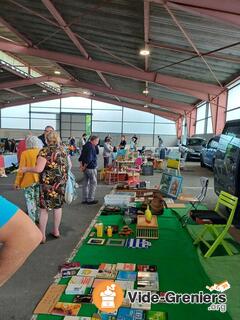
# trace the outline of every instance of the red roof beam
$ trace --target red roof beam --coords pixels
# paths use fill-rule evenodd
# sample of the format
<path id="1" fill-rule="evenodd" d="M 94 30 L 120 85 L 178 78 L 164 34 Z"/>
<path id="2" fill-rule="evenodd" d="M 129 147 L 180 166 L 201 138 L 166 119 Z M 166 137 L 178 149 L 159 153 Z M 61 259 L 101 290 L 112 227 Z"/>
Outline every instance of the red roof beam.
<path id="1" fill-rule="evenodd" d="M 104 93 L 109 94 L 114 96 L 118 96 L 135 100 L 143 101 L 145 103 L 154 104 L 166 108 L 170 109 L 177 112 L 182 111 L 188 111 L 192 110 L 193 106 L 192 105 L 168 100 L 159 99 L 144 95 L 125 91 L 110 89 L 103 86 L 77 81 L 72 80 L 72 81 L 64 78 L 43 76 L 44 77 L 38 77 L 36 78 L 19 80 L 0 83 L 0 89 L 13 88 L 28 86 L 34 84 L 51 81 L 56 83 L 61 84 L 72 87 L 77 87 L 90 90 L 94 92 Z"/>
<path id="2" fill-rule="evenodd" d="M 28 48 L 24 46 L 18 45 L 3 41 L 0 41 L 0 50 L 6 51 L 8 52 L 24 54 L 54 61 L 64 64 L 73 66 L 84 69 L 96 70 L 110 74 L 137 80 L 142 81 L 147 81 L 172 88 L 177 88 L 175 89 L 182 92 L 186 91 L 189 95 L 192 89 L 192 95 L 198 98 L 202 99 L 201 93 L 218 94 L 221 92 L 221 88 L 216 85 L 206 83 L 164 75 L 154 72 L 149 72 L 139 71 L 133 68 L 111 63 L 103 62 L 99 61 L 87 60 L 80 57 L 62 53 L 39 49 L 32 48 Z"/>

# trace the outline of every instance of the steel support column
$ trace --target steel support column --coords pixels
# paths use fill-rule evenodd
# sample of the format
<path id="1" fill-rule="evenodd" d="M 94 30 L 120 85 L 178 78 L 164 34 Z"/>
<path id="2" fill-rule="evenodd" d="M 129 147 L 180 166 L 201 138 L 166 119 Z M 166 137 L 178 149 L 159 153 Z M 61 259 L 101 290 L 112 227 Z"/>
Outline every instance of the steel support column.
<path id="1" fill-rule="evenodd" d="M 188 137 L 190 137 L 195 134 L 196 130 L 196 122 L 197 110 L 195 107 L 191 112 L 186 114 L 187 129 L 187 133 Z"/>
<path id="2" fill-rule="evenodd" d="M 212 100 L 210 100 L 211 113 L 212 119 L 213 133 L 217 135 L 217 134 L 221 134 L 225 124 L 226 120 L 227 100 L 227 92 L 224 92 L 221 94 L 216 98 Z"/>

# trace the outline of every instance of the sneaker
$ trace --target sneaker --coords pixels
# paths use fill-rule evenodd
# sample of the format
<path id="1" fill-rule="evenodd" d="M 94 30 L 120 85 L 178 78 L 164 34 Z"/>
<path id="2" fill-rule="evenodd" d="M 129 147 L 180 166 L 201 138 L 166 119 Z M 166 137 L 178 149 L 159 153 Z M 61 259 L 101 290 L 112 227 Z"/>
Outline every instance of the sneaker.
<path id="1" fill-rule="evenodd" d="M 90 205 L 97 204 L 98 202 L 98 200 L 94 200 L 92 201 L 88 201 L 87 204 Z"/>
<path id="2" fill-rule="evenodd" d="M 81 204 L 88 204 L 88 202 L 86 201 L 82 201 Z"/>

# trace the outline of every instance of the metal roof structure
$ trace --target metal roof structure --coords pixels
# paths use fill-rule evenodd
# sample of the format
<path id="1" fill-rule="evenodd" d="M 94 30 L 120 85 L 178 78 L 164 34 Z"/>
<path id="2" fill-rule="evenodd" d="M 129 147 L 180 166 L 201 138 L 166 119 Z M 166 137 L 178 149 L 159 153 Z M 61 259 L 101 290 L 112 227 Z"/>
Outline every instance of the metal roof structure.
<path id="1" fill-rule="evenodd" d="M 93 99 L 157 114 L 175 121 L 186 112 L 190 112 L 201 100 L 210 100 L 224 92 L 228 83 L 240 75 L 240 24 L 239 20 L 240 8 L 240 1 L 236 0 L 221 1 L 213 0 L 135 0 L 80 0 L 76 1 L 70 0 L 0 0 L 0 50 L 16 58 L 31 70 L 35 70 L 36 74 L 20 74 L 17 67 L 13 70 L 0 62 L 0 107 L 45 100 L 73 95 L 89 97 Z M 138 53 L 144 48 L 150 51 L 150 55 L 143 56 Z"/>

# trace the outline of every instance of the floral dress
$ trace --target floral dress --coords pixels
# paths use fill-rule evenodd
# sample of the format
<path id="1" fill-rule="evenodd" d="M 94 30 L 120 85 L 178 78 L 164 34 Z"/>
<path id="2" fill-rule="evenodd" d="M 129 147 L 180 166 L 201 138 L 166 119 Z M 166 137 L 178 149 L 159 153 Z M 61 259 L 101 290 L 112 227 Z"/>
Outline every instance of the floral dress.
<path id="1" fill-rule="evenodd" d="M 40 175 L 40 208 L 49 209 L 56 209 L 61 208 L 64 202 L 65 190 L 67 179 L 68 165 L 67 154 L 62 147 L 54 145 L 49 146 L 45 147 L 40 151 L 38 156 L 45 158 L 47 162 L 43 171 Z"/>

